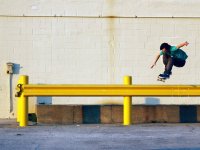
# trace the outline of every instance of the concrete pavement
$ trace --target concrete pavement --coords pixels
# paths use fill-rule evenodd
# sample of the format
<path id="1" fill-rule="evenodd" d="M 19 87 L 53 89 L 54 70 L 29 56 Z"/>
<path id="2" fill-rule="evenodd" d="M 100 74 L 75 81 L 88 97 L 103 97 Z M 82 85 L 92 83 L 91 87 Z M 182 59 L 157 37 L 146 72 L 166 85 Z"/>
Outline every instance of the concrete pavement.
<path id="1" fill-rule="evenodd" d="M 146 149 L 157 150 L 196 150 L 200 149 L 200 124 L 142 124 L 134 125 L 127 127 L 120 125 L 105 125 L 101 124 L 79 125 L 33 125 L 26 128 L 19 128 L 15 122 L 15 120 L 0 120 L 0 149 L 3 150 L 60 150 L 75 150 L 79 149 L 84 150 L 100 150 L 98 149 L 129 150 L 131 149 L 136 150 Z"/>

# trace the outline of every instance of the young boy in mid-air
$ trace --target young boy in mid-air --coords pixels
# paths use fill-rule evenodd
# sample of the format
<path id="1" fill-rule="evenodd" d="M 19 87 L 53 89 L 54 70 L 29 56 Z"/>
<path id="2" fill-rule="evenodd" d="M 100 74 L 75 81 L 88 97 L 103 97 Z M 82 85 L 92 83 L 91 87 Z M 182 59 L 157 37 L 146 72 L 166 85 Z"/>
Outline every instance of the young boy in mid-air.
<path id="1" fill-rule="evenodd" d="M 160 51 L 158 55 L 157 55 L 155 60 L 151 68 L 153 68 L 156 64 L 161 55 L 163 55 L 163 62 L 165 66 L 165 68 L 164 73 L 159 75 L 160 78 L 169 78 L 172 73 L 172 67 L 174 66 L 179 67 L 183 67 L 185 65 L 187 57 L 188 57 L 186 53 L 182 50 L 180 48 L 184 46 L 187 46 L 189 44 L 186 40 L 186 42 L 180 44 L 176 46 L 172 46 L 167 43 L 162 43 L 160 47 Z"/>

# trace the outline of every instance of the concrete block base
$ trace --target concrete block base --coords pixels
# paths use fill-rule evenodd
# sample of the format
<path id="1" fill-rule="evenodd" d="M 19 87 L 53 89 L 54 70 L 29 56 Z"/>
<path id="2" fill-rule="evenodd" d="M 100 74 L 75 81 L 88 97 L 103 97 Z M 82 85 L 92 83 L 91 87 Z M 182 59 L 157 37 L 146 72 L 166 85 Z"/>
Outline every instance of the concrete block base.
<path id="1" fill-rule="evenodd" d="M 37 109 L 36 113 L 37 117 L 37 121 L 40 123 L 55 124 L 72 124 L 93 123 L 112 124 L 119 123 L 123 123 L 123 105 L 102 105 L 96 106 L 90 105 L 84 106 L 78 105 L 37 105 Z M 180 123 L 182 122 L 187 123 L 196 122 L 200 122 L 200 106 L 194 106 L 188 105 L 182 106 L 176 105 L 178 106 L 172 105 L 158 105 L 154 106 L 138 105 L 132 105 L 132 124 L 143 123 Z M 93 111 L 98 110 L 98 113 Z"/>

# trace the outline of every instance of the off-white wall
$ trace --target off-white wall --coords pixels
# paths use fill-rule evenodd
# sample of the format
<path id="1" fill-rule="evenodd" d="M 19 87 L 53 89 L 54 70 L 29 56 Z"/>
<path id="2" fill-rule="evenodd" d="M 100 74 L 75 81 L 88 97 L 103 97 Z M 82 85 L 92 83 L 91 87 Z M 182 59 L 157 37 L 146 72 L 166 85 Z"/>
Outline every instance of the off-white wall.
<path id="1" fill-rule="evenodd" d="M 134 5 L 145 7 L 152 5 L 152 7 L 160 6 L 166 3 L 176 9 L 172 12 L 178 16 L 180 10 L 187 4 L 191 11 L 189 16 L 196 16 L 195 8 L 198 3 L 194 4 L 183 1 L 166 1 L 168 2 L 156 1 L 115 1 L 113 0 L 108 3 L 105 1 L 81 1 L 77 0 L 59 1 L 48 1 L 43 0 L 31 1 L 19 0 L 18 2 L 9 0 L 6 1 L 0 0 L 0 14 L 5 16 L 0 16 L 0 69 L 0 118 L 15 117 L 16 107 L 16 99 L 13 92 L 13 105 L 10 101 L 9 89 L 10 89 L 9 77 L 6 73 L 6 62 L 12 62 L 20 66 L 19 73 L 13 75 L 13 90 L 14 92 L 19 74 L 27 74 L 30 78 L 30 83 L 39 84 L 120 84 L 123 82 L 123 75 L 129 75 L 133 76 L 133 84 L 163 84 L 156 81 L 157 75 L 163 71 L 162 59 L 158 62 L 156 67 L 152 70 L 150 67 L 156 55 L 159 51 L 159 47 L 162 42 L 168 42 L 173 45 L 175 45 L 186 40 L 190 42 L 190 45 L 184 49 L 189 55 L 186 66 L 180 69 L 174 68 L 172 78 L 165 84 L 199 84 L 200 78 L 200 67 L 198 67 L 200 43 L 199 37 L 200 31 L 200 19 L 196 18 L 161 18 L 172 14 L 166 14 L 162 11 L 155 12 L 155 8 L 148 12 L 138 8 Z M 55 104 L 122 104 L 122 98 L 90 98 L 86 97 L 82 98 L 74 98 L 67 97 L 63 98 L 47 98 L 44 100 L 41 98 L 31 98 L 30 105 L 30 112 L 34 112 L 34 104 L 38 100 Z M 133 104 L 199 104 L 199 98 L 173 98 L 133 98 Z M 137 12 L 137 14 L 149 14 L 152 18 L 131 18 L 133 12 Z M 127 18 L 120 17 L 110 18 L 99 18 L 98 15 L 107 16 L 127 16 Z M 52 17 L 55 13 L 58 14 L 63 12 L 64 17 Z M 160 18 L 153 18 L 154 13 L 156 17 L 160 16 Z M 187 16 L 184 12 L 180 14 Z M 28 17 L 19 16 L 23 14 Z M 174 5 L 178 3 L 182 3 L 179 5 Z M 85 16 L 94 16 L 89 18 Z M 184 11 L 187 12 L 189 8 Z"/>
<path id="2" fill-rule="evenodd" d="M 166 0 L 168 1 L 162 0 L 125 0 L 27 0 L 0 0 L 0 14 L 4 15 L 29 16 L 55 16 L 53 15 L 60 16 L 118 16 L 131 17 L 135 16 L 150 17 L 169 17 L 173 16 L 180 17 L 199 17 L 200 11 L 199 9 L 200 1 L 194 0 Z"/>

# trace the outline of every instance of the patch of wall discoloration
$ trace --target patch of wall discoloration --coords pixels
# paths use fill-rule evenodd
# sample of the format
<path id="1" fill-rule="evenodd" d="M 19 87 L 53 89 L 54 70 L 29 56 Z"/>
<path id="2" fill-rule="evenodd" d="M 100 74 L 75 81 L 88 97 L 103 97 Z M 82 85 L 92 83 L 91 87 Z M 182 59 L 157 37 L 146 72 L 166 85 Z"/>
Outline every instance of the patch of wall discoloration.
<path id="1" fill-rule="evenodd" d="M 114 0 L 110 0 L 106 1 L 109 7 L 108 25 L 109 31 L 108 29 L 109 33 L 108 32 L 109 36 L 109 70 L 110 78 L 110 82 L 113 83 L 115 82 L 116 64 L 116 49 L 115 32 L 115 20 L 116 20 L 114 16 L 113 15 Z"/>

